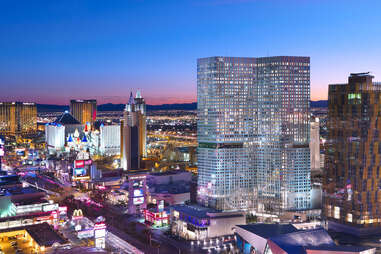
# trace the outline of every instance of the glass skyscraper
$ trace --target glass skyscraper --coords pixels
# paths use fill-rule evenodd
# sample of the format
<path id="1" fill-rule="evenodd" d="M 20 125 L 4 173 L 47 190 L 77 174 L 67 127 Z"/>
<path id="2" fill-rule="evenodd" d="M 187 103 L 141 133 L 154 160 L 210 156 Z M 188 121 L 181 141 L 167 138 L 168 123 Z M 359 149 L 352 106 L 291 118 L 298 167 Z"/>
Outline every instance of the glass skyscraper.
<path id="1" fill-rule="evenodd" d="M 227 57 L 198 58 L 197 75 L 198 103 L 198 201 L 204 205 L 224 210 L 253 209 L 262 212 L 280 213 L 285 210 L 301 210 L 310 208 L 310 169 L 309 136 L 310 62 L 309 57 L 275 57 L 253 58 Z"/>
<path id="2" fill-rule="evenodd" d="M 373 82 L 373 76 L 368 73 L 351 73 L 346 84 L 333 84 L 329 86 L 328 109 L 328 137 L 327 141 L 325 173 L 323 183 L 324 205 L 323 214 L 328 223 L 328 228 L 337 231 L 341 231 L 358 235 L 368 235 L 381 233 L 381 176 L 380 172 L 381 144 L 381 138 L 380 134 L 381 124 L 380 118 L 381 114 L 381 82 Z"/>

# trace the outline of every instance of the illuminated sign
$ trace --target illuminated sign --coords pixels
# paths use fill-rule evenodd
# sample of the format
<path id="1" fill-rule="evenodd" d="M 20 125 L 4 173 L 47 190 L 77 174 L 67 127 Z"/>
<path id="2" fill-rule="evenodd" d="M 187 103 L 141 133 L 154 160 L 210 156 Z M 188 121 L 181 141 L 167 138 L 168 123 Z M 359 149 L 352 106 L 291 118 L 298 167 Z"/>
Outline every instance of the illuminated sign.
<path id="1" fill-rule="evenodd" d="M 133 187 L 135 188 L 139 188 L 143 187 L 143 180 L 134 180 L 133 183 Z"/>
<path id="2" fill-rule="evenodd" d="M 92 164 L 92 160 L 86 160 L 85 162 L 84 160 L 84 165 L 86 165 L 87 166 Z"/>
<path id="3" fill-rule="evenodd" d="M 104 249 L 105 247 L 105 238 L 103 237 L 99 238 L 95 238 L 95 246 L 96 248 L 100 248 Z"/>
<path id="4" fill-rule="evenodd" d="M 160 200 L 158 204 L 158 211 L 161 212 L 164 210 L 164 200 Z"/>
<path id="5" fill-rule="evenodd" d="M 58 211 L 59 209 L 59 214 L 62 215 L 66 215 L 67 213 L 67 207 L 65 206 L 63 207 L 59 207 Z"/>
<path id="6" fill-rule="evenodd" d="M 85 163 L 84 160 L 75 160 L 74 165 L 75 168 L 80 168 L 84 167 Z"/>
<path id="7" fill-rule="evenodd" d="M 80 238 L 90 238 L 94 236 L 94 230 L 90 228 L 91 229 L 82 230 L 78 231 L 77 235 L 79 239 Z"/>
<path id="8" fill-rule="evenodd" d="M 82 176 L 86 174 L 86 170 L 83 168 L 78 168 L 74 169 L 74 172 L 73 172 L 75 176 Z"/>
<path id="9" fill-rule="evenodd" d="M 105 237 L 106 235 L 106 224 L 103 222 L 99 223 L 96 223 L 94 226 L 95 238 Z"/>
<path id="10" fill-rule="evenodd" d="M 73 175 L 72 179 L 75 181 L 80 181 L 89 180 L 90 178 L 90 176 L 75 177 Z"/>
<path id="11" fill-rule="evenodd" d="M 143 195 L 143 190 L 139 189 L 135 189 L 134 192 L 134 197 L 142 197 Z"/>
<path id="12" fill-rule="evenodd" d="M 136 197 L 138 198 L 133 198 L 133 204 L 136 205 L 143 204 L 144 202 L 144 197 Z"/>
<path id="13" fill-rule="evenodd" d="M 79 224 L 78 223 L 75 227 L 75 231 L 80 231 L 82 228 L 83 227 Z"/>
<path id="14" fill-rule="evenodd" d="M 40 221 L 48 221 L 53 219 L 53 217 L 51 216 L 40 216 L 42 217 L 38 217 L 37 220 Z"/>
<path id="15" fill-rule="evenodd" d="M 58 210 L 59 208 L 59 206 L 56 202 L 55 204 L 51 204 L 45 205 L 42 207 L 42 209 L 44 212 L 49 211 Z"/>
<path id="16" fill-rule="evenodd" d="M 83 213 L 81 209 L 76 209 L 78 210 L 74 210 L 72 218 L 75 219 L 79 219 L 83 218 Z"/>
<path id="17" fill-rule="evenodd" d="M 95 238 L 105 237 L 106 235 L 106 229 L 99 229 L 101 230 L 97 230 L 93 231 L 95 232 Z"/>

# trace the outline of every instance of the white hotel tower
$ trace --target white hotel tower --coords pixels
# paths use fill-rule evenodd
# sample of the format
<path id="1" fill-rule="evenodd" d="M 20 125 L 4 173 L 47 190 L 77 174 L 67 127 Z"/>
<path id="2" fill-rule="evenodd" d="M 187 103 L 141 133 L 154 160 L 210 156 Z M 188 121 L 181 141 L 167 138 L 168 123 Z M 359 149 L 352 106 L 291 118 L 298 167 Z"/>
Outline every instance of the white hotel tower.
<path id="1" fill-rule="evenodd" d="M 236 57 L 213 57 L 198 59 L 197 70 L 198 122 L 198 202 L 207 206 L 223 210 L 252 209 L 262 212 L 281 213 L 286 210 L 302 210 L 310 208 L 310 164 L 309 139 L 310 57 L 281 57 L 246 58 Z"/>

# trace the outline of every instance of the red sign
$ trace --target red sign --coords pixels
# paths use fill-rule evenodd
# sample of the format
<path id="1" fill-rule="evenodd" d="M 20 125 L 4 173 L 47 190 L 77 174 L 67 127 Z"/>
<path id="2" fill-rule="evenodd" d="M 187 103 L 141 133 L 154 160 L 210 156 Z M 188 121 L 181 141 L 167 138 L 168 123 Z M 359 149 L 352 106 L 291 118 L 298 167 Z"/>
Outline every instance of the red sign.
<path id="1" fill-rule="evenodd" d="M 104 223 L 98 223 L 94 225 L 94 230 L 106 229 L 106 224 Z"/>
<path id="2" fill-rule="evenodd" d="M 75 160 L 75 168 L 79 168 L 84 167 L 85 163 L 84 160 Z"/>

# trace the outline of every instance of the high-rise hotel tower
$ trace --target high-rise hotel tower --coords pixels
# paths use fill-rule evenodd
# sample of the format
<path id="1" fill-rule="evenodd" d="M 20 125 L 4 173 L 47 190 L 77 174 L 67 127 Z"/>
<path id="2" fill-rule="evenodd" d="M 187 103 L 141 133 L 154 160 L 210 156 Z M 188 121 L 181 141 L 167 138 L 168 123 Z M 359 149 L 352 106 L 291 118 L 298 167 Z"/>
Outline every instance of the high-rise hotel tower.
<path id="1" fill-rule="evenodd" d="M 140 92 L 138 91 L 135 98 L 133 96 L 131 92 L 130 97 L 125 109 L 123 119 L 121 123 L 121 165 L 124 170 L 133 170 L 140 169 L 140 160 L 146 156 L 146 107 L 144 99 L 141 96 Z"/>
<path id="2" fill-rule="evenodd" d="M 82 124 L 86 124 L 88 123 L 92 124 L 94 123 L 96 119 L 97 109 L 97 101 L 95 100 L 71 100 L 70 103 L 70 112 L 74 117 L 76 119 Z"/>
<path id="3" fill-rule="evenodd" d="M 13 135 L 33 133 L 37 131 L 37 108 L 35 103 L 17 102 L 0 102 L 0 134 L 7 135 Z"/>
<path id="4" fill-rule="evenodd" d="M 224 210 L 253 209 L 263 212 L 281 213 L 286 210 L 302 210 L 310 208 L 310 168 L 309 135 L 310 61 L 309 57 L 281 57 L 246 58 L 236 57 L 213 57 L 198 59 L 197 74 L 198 112 L 198 201 L 204 205 Z"/>
<path id="5" fill-rule="evenodd" d="M 338 231 L 345 231 L 353 234 L 362 235 L 371 234 L 376 232 L 381 233 L 381 137 L 381 83 L 372 82 L 373 77 L 368 73 L 350 74 L 347 84 L 334 84 L 329 86 L 328 110 L 328 136 L 326 148 L 325 173 L 323 184 L 324 206 L 323 213 L 328 222 L 328 228 Z"/>

